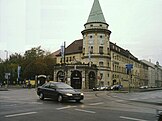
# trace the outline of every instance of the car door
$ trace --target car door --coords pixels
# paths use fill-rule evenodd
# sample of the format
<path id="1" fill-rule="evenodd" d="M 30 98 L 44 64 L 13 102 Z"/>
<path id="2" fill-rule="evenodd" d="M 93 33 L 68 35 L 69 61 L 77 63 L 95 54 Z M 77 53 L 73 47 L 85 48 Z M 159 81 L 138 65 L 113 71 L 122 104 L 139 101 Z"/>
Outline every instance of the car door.
<path id="1" fill-rule="evenodd" d="M 54 83 L 50 83 L 49 90 L 49 94 L 50 98 L 56 99 L 57 98 L 57 94 L 56 85 Z"/>
<path id="2" fill-rule="evenodd" d="M 49 95 L 50 91 L 50 83 L 46 83 L 42 89 L 42 91 L 45 97 L 47 97 L 47 98 L 51 96 Z"/>

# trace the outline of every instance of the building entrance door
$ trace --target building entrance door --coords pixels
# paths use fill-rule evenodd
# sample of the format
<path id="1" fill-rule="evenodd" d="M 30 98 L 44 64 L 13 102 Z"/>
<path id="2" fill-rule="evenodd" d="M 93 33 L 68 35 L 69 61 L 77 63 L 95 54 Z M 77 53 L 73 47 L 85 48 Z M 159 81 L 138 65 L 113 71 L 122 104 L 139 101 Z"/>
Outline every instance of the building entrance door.
<path id="1" fill-rule="evenodd" d="M 74 71 L 72 71 L 71 78 L 71 86 L 75 89 L 81 89 L 82 87 L 82 76 L 80 71 L 76 70 Z"/>
<path id="2" fill-rule="evenodd" d="M 95 73 L 92 71 L 91 71 L 88 76 L 89 80 L 89 89 L 91 89 L 95 87 Z"/>

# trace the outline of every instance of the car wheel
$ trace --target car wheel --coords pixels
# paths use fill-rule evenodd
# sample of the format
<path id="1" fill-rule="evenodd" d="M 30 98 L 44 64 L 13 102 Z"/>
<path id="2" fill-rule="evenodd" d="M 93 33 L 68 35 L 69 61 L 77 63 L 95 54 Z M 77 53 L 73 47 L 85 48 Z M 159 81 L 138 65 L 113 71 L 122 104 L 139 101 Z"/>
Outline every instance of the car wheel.
<path id="1" fill-rule="evenodd" d="M 44 94 L 41 92 L 39 95 L 39 99 L 43 100 L 44 98 Z"/>
<path id="2" fill-rule="evenodd" d="M 60 102 L 64 101 L 63 100 L 63 96 L 62 95 L 58 95 L 57 101 Z"/>

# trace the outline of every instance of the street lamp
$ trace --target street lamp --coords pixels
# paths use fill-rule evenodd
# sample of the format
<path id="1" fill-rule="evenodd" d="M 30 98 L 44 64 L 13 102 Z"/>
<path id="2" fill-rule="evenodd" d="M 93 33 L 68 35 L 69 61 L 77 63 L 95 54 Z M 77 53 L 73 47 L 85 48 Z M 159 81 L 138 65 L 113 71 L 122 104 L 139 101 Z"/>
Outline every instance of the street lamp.
<path id="1" fill-rule="evenodd" d="M 5 78 L 7 79 L 6 83 L 7 89 L 8 87 L 9 78 L 10 74 L 6 72 L 5 74 Z M 6 52 L 6 63 L 8 59 L 8 51 L 6 50 L 3 51 Z M 6 70 L 7 72 L 7 62 L 6 64 Z"/>
<path id="2" fill-rule="evenodd" d="M 7 50 L 3 51 L 6 52 L 6 60 L 8 60 L 8 51 Z"/>

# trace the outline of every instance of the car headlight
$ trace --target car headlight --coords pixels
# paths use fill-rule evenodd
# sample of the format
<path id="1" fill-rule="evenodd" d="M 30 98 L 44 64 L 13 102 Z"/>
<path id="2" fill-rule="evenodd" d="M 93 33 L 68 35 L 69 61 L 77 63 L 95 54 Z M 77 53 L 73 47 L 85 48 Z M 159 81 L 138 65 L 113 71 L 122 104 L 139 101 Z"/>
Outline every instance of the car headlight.
<path id="1" fill-rule="evenodd" d="M 82 96 L 85 94 L 81 93 Z"/>
<path id="2" fill-rule="evenodd" d="M 67 96 L 72 96 L 72 94 L 70 93 L 66 93 Z"/>

